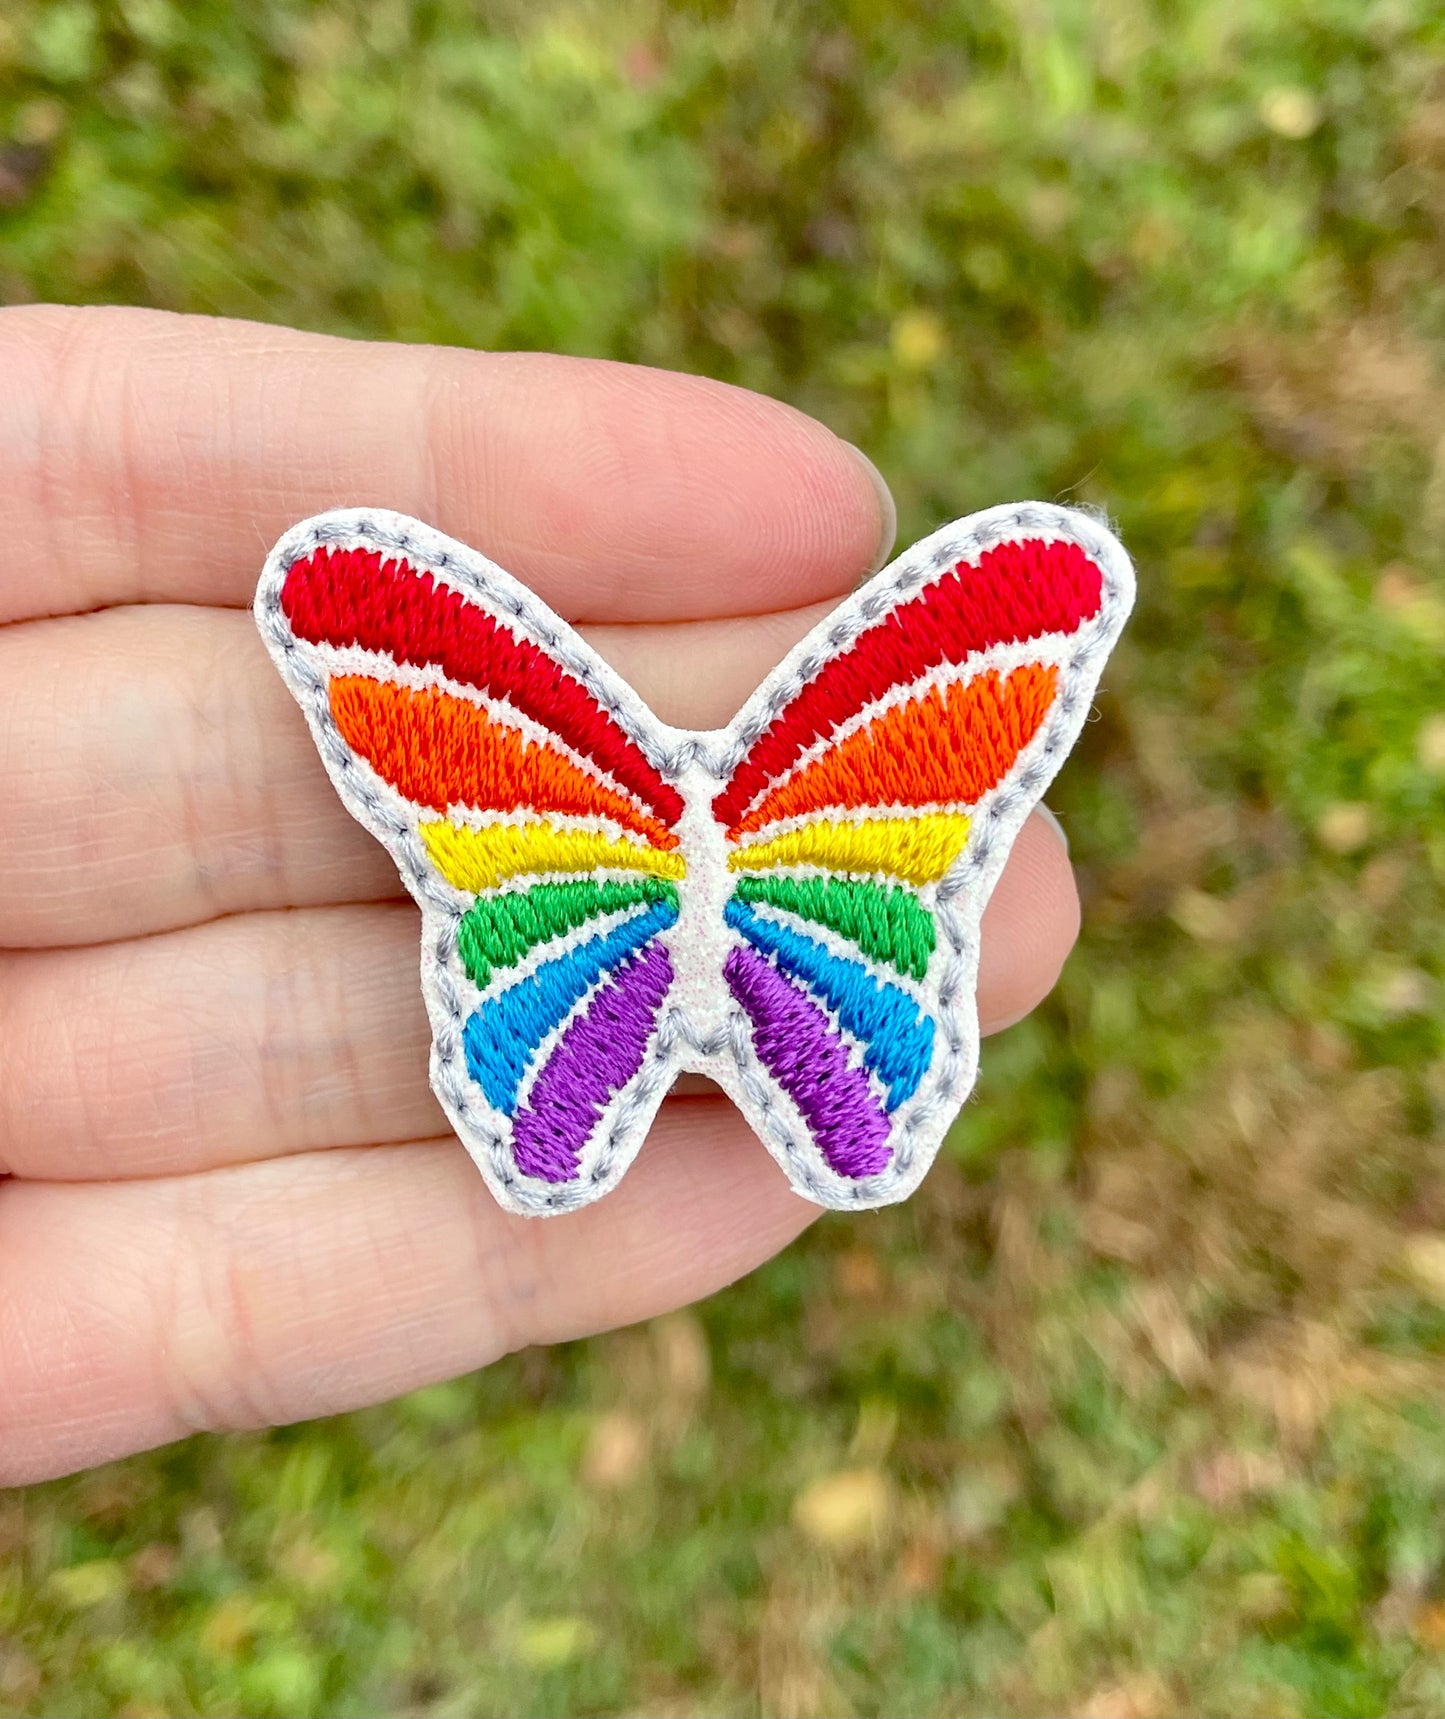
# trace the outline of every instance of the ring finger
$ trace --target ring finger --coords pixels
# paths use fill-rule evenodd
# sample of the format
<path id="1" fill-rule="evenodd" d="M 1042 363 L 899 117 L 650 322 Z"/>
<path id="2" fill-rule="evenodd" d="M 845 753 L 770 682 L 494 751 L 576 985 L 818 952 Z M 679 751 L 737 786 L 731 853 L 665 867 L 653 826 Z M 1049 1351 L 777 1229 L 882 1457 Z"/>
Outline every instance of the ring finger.
<path id="1" fill-rule="evenodd" d="M 170 1175 L 316 1149 L 380 1144 L 449 1132 L 427 1084 L 428 1028 L 418 986 L 418 917 L 410 904 L 399 902 L 246 914 L 179 931 L 82 950 L 17 951 L 0 956 L 0 1114 L 4 1119 L 0 1169 L 24 1177 L 66 1181 Z M 985 1031 L 1031 1008 L 1050 988 L 1074 936 L 1076 905 L 1066 857 L 1053 833 L 1036 818 L 1026 825 L 985 915 L 978 1003 Z"/>

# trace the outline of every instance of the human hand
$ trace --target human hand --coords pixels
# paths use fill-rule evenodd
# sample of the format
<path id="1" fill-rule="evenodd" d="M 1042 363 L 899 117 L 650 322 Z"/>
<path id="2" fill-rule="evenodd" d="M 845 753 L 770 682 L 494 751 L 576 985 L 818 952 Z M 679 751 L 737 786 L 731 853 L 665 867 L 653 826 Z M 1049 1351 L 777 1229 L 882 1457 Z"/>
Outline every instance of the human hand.
<path id="1" fill-rule="evenodd" d="M 674 1095 L 619 1191 L 575 1215 L 533 1222 L 501 1212 L 448 1129 L 427 1083 L 428 1030 L 417 981 L 417 917 L 386 854 L 349 818 L 327 782 L 299 711 L 267 660 L 248 608 L 264 552 L 289 523 L 336 503 L 395 507 L 481 548 L 573 621 L 667 722 L 699 728 L 723 724 L 779 657 L 885 552 L 892 519 L 863 462 L 820 425 L 773 401 L 703 380 L 593 361 L 342 342 L 267 327 L 120 310 L 25 309 L 0 311 L 0 496 L 9 537 L 0 590 L 0 1462 L 0 1485 L 54 1475 L 207 1428 L 251 1427 L 341 1411 L 486 1364 L 509 1350 L 626 1324 L 698 1298 L 756 1266 L 820 1214 L 797 1196 L 726 1099 Z M 1077 899 L 1062 843 L 1037 816 L 1026 824 L 985 916 L 978 1001 L 985 1033 L 1025 1014 L 1049 989 L 1077 931 Z"/>

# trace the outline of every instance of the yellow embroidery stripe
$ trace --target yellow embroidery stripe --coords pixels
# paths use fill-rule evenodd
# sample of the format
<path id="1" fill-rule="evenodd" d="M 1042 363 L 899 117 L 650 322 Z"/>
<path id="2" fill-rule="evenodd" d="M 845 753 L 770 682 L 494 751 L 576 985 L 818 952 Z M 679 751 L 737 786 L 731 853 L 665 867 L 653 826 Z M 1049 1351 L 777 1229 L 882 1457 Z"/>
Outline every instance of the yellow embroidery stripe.
<path id="1" fill-rule="evenodd" d="M 732 850 L 727 859 L 732 871 L 757 871 L 797 865 L 813 865 L 837 873 L 875 872 L 895 876 L 919 886 L 940 879 L 963 849 L 971 823 L 966 815 L 940 813 L 906 817 L 840 822 L 815 822 L 765 842 Z"/>
<path id="2" fill-rule="evenodd" d="M 619 869 L 643 872 L 670 879 L 682 879 L 686 869 L 680 851 L 663 851 L 596 832 L 558 828 L 544 821 L 515 824 L 489 824 L 475 830 L 442 820 L 421 822 L 420 831 L 429 855 L 446 880 L 459 890 L 473 894 L 496 887 L 504 879 L 517 875 Z"/>

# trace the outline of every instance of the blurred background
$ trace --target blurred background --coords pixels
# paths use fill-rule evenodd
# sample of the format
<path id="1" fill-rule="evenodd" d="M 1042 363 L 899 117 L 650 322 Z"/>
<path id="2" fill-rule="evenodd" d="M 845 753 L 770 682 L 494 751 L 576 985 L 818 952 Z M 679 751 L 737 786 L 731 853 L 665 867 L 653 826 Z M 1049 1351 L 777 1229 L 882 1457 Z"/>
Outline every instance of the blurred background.
<path id="1" fill-rule="evenodd" d="M 135 302 L 377 337 L 590 353 L 707 373 L 791 400 L 870 452 L 899 496 L 902 543 L 966 510 L 1025 495 L 1106 506 L 1140 564 L 1142 603 L 1056 796 L 1085 889 L 1085 937 L 1050 1003 L 984 1049 L 982 1084 L 921 1194 L 885 1216 L 830 1218 L 751 1281 L 655 1325 L 511 1362 L 372 1412 L 256 1438 L 209 1438 L 0 1501 L 0 1712 L 10 1715 L 873 1715 L 1438 1714 L 1445 1710 L 1445 1203 L 1441 881 L 1445 860 L 1445 17 L 1434 0 L 932 0 L 661 5 L 654 0 L 247 0 L 7 0 L 0 15 L 0 298 Z"/>

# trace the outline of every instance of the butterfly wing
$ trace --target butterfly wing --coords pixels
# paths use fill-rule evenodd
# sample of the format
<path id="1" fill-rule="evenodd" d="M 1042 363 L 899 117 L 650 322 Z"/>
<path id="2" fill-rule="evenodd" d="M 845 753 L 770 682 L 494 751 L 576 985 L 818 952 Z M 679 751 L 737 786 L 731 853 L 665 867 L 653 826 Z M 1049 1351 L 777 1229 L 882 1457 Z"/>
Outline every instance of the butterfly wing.
<path id="1" fill-rule="evenodd" d="M 258 588 L 256 614 L 265 642 L 306 716 L 320 753 L 349 811 L 387 846 L 423 914 L 422 984 L 433 1030 L 432 1083 L 451 1120 L 503 1205 L 522 1213 L 567 1210 L 605 1194 L 629 1166 L 673 1075 L 657 1032 L 675 979 L 666 934 L 677 919 L 682 799 L 670 778 L 662 732 L 636 697 L 552 612 L 487 559 L 399 514 L 345 510 L 304 522 L 276 545 Z"/>
<path id="2" fill-rule="evenodd" d="M 892 1203 L 916 1187 L 975 1079 L 979 1041 L 975 997 L 980 916 L 1017 832 L 1060 766 L 1085 720 L 1101 669 L 1133 602 L 1133 572 L 1121 545 L 1088 514 L 1028 503 L 992 510 L 942 529 L 869 582 L 799 646 L 733 723 L 712 811 L 724 832 L 731 886 L 723 912 L 730 935 L 723 972 L 736 1007 L 726 1081 L 800 1193 L 829 1206 L 856 1207 Z"/>

